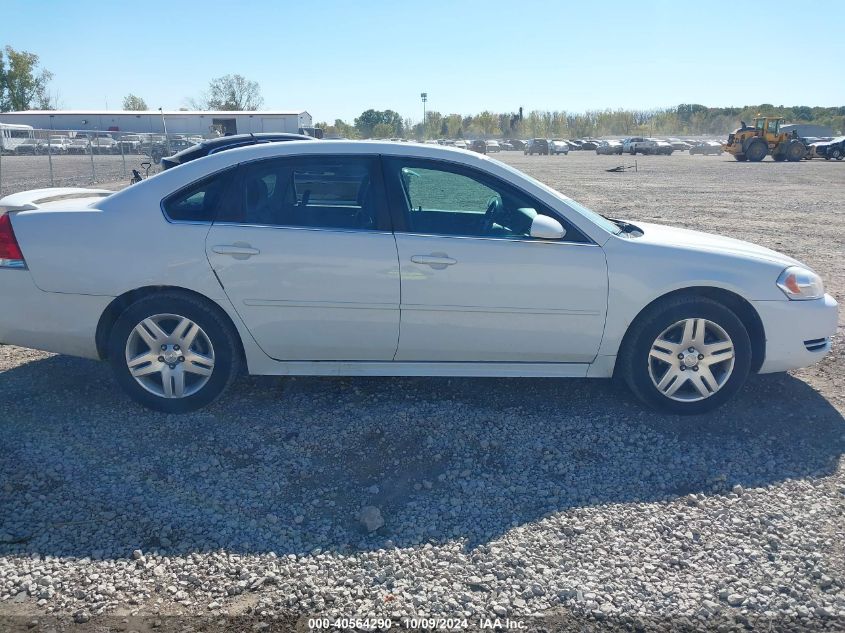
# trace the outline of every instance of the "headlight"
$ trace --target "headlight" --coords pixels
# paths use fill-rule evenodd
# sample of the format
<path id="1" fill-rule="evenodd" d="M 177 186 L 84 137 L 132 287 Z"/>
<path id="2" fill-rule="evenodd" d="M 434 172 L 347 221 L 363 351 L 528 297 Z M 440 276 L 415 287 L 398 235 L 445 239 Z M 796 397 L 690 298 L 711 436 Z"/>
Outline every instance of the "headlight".
<path id="1" fill-rule="evenodd" d="M 824 296 L 824 288 L 822 280 L 817 274 L 805 268 L 797 266 L 791 266 L 783 271 L 780 275 L 777 281 L 777 285 L 790 300 L 808 300 L 820 298 Z"/>

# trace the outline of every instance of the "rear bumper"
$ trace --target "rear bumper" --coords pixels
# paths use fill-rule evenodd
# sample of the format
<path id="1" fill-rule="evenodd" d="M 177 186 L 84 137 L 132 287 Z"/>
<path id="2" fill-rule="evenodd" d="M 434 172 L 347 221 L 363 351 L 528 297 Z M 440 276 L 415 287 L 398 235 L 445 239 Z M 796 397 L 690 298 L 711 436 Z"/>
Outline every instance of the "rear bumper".
<path id="1" fill-rule="evenodd" d="M 35 285 L 28 270 L 0 269 L 0 295 L 3 299 L 0 305 L 0 343 L 95 359 L 99 358 L 96 346 L 96 328 L 101 316 L 113 297 L 44 292 Z"/>
<path id="2" fill-rule="evenodd" d="M 766 337 L 766 348 L 765 359 L 759 373 L 772 373 L 809 366 L 819 361 L 831 349 L 831 338 L 837 332 L 838 318 L 838 304 L 829 294 L 820 299 L 808 301 L 755 301 L 754 305 L 762 321 Z"/>

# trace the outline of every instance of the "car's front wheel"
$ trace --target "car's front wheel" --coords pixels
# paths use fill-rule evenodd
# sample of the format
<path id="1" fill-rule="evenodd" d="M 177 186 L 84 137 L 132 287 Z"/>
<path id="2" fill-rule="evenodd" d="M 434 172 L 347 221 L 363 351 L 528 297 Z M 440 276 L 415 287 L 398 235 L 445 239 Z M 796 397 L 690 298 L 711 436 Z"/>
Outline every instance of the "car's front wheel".
<path id="1" fill-rule="evenodd" d="M 634 394 L 645 403 L 670 412 L 682 414 L 697 414 L 712 410 L 731 398 L 745 382 L 751 367 L 751 344 L 747 330 L 735 313 L 718 302 L 703 297 L 681 296 L 658 303 L 650 307 L 635 321 L 625 339 L 619 362 L 619 370 Z"/>
<path id="2" fill-rule="evenodd" d="M 204 407 L 220 396 L 238 374 L 240 367 L 240 354 L 235 331 L 219 311 L 202 300 L 177 293 L 163 293 L 141 299 L 127 308 L 116 321 L 109 337 L 109 357 L 116 380 L 132 399 L 147 407 L 167 413 L 184 413 Z"/>

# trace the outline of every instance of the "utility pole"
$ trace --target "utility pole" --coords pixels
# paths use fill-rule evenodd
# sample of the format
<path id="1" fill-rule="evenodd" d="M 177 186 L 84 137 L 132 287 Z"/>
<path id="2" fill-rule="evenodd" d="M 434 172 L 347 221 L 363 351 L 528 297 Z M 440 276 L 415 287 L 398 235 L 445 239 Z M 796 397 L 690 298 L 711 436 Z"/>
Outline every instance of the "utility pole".
<path id="1" fill-rule="evenodd" d="M 166 123 L 165 118 L 162 107 L 159 107 L 159 111 L 160 113 L 163 126 L 163 132 L 164 132 L 167 151 L 167 156 L 171 155 L 171 150 L 169 141 L 169 137 L 167 133 Z"/>
<path id="2" fill-rule="evenodd" d="M 422 101 L 423 107 L 423 115 L 422 126 L 423 140 L 426 140 L 426 104 L 428 96 L 426 92 L 422 92 L 420 96 Z"/>

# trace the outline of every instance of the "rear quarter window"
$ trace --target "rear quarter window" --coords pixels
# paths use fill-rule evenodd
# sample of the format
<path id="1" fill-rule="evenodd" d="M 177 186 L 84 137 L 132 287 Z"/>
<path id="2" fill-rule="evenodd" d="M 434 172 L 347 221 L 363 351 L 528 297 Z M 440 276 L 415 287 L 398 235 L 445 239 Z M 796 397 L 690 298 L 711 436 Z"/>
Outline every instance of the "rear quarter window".
<path id="1" fill-rule="evenodd" d="M 207 177 L 189 185 L 164 199 L 162 206 L 163 211 L 168 219 L 175 222 L 191 222 L 212 223 L 230 191 L 229 185 L 231 181 L 232 169 L 227 171 Z"/>

